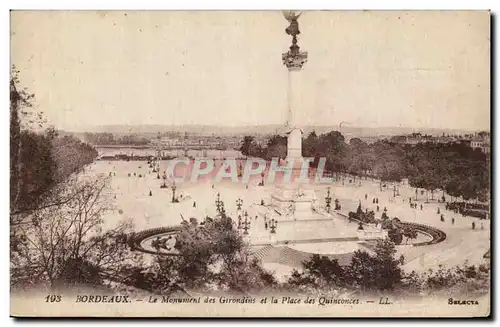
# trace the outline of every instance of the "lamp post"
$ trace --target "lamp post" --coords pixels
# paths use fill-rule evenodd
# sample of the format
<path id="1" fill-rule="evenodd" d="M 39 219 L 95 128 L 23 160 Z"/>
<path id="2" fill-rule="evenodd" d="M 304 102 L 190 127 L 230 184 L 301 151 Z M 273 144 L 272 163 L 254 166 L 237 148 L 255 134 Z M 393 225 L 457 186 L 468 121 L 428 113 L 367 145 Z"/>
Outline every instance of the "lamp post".
<path id="1" fill-rule="evenodd" d="M 245 219 L 243 223 L 242 222 L 244 233 L 242 234 L 247 235 L 249 234 L 248 231 L 251 225 L 251 223 L 248 219 L 248 214 L 245 210 L 245 215 L 244 213 Z"/>
<path id="2" fill-rule="evenodd" d="M 221 207 L 222 201 L 220 199 L 220 193 L 217 193 L 217 198 L 215 202 L 216 207 L 216 211 L 219 216 L 221 211 Z"/>
<path id="3" fill-rule="evenodd" d="M 224 207 L 224 203 L 222 202 L 221 201 L 220 210 L 220 216 L 225 218 L 226 216 L 226 212 Z"/>
<path id="4" fill-rule="evenodd" d="M 326 209 L 329 214 L 331 207 L 331 203 L 332 199 L 330 193 L 330 187 L 328 187 L 327 192 L 327 196 L 325 197 L 326 205 Z"/>
<path id="5" fill-rule="evenodd" d="M 172 203 L 175 203 L 176 202 L 175 191 L 176 193 L 176 188 L 177 188 L 175 184 L 175 182 L 174 180 L 172 187 Z"/>
<path id="6" fill-rule="evenodd" d="M 241 215 L 238 215 L 238 222 L 237 229 L 240 230 L 242 229 L 242 220 Z"/>
<path id="7" fill-rule="evenodd" d="M 272 218 L 269 225 L 271 231 L 269 232 L 272 234 L 276 234 L 276 230 L 278 221 L 273 218 Z"/>
<path id="8" fill-rule="evenodd" d="M 241 198 L 238 198 L 236 201 L 237 209 L 238 211 L 242 209 L 243 201 Z"/>

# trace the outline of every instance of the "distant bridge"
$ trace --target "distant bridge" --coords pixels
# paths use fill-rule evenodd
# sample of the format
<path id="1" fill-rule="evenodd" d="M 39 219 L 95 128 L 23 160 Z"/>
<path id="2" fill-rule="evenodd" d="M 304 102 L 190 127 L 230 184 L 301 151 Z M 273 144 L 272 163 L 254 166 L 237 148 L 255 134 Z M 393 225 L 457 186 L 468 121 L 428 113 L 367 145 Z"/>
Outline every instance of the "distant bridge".
<path id="1" fill-rule="evenodd" d="M 166 151 L 171 150 L 181 150 L 185 149 L 192 150 L 222 150 L 220 151 L 227 150 L 237 150 L 229 146 L 230 147 L 222 147 L 218 145 L 205 145 L 197 144 L 175 145 L 155 145 L 150 144 L 146 145 L 92 145 L 96 148 L 122 149 L 145 149 L 158 150 L 158 149 Z"/>

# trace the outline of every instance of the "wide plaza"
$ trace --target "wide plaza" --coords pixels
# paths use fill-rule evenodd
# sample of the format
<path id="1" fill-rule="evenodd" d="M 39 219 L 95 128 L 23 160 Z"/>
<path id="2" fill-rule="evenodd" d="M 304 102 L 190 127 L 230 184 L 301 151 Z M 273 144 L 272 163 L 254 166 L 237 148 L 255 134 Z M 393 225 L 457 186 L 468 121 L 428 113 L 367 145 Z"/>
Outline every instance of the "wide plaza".
<path id="1" fill-rule="evenodd" d="M 490 221 L 459 215 L 445 209 L 445 203 L 440 203 L 436 200 L 442 196 L 441 192 L 434 192 L 434 200 L 419 191 L 415 201 L 415 189 L 403 183 L 398 185 L 396 196 L 392 185 L 381 186 L 378 180 L 349 177 L 329 184 L 310 184 L 306 186 L 315 191 L 318 206 L 324 209 L 328 187 L 333 200 L 338 199 L 341 209 L 338 213 L 332 212 L 332 219 L 319 221 L 283 222 L 276 224 L 275 231 L 281 240 L 270 249 L 266 241 L 273 238 L 270 224 L 274 216 L 270 212 L 269 203 L 277 185 L 269 184 L 259 185 L 262 177 L 256 176 L 247 184 L 237 183 L 227 180 L 217 183 L 210 180 L 175 184 L 175 196 L 180 202 L 172 203 L 172 183 L 168 181 L 166 189 L 160 187 L 164 182 L 162 175 L 168 164 L 167 160 L 160 162 L 160 171 L 155 173 L 145 161 L 114 161 L 98 160 L 85 170 L 85 174 L 93 176 L 99 175 L 110 178 L 110 190 L 109 199 L 113 209 L 104 217 L 104 229 L 112 228 L 124 221 L 131 222 L 136 232 L 159 227 L 179 226 L 183 220 L 195 218 L 200 222 L 208 216 L 216 216 L 216 201 L 221 200 L 227 213 L 237 225 L 238 216 L 247 221 L 248 241 L 268 269 L 283 277 L 290 273 L 293 268 L 300 268 L 301 255 L 313 253 L 342 256 L 360 249 L 371 251 L 356 239 L 357 223 L 349 223 L 346 217 L 350 210 L 355 212 L 360 202 L 363 210 L 373 210 L 379 219 L 385 207 L 390 218 L 396 217 L 405 222 L 413 222 L 434 227 L 446 233 L 446 239 L 438 244 L 419 246 L 404 242 L 397 247 L 398 254 L 405 257 L 403 268 L 408 271 L 425 271 L 442 267 L 450 267 L 464 263 L 477 264 L 484 262 L 483 256 L 490 248 Z M 265 260 L 289 254 L 291 260 Z M 414 243 L 424 240 L 426 235 L 419 234 Z M 416 208 L 410 208 L 409 198 L 417 204 Z M 378 198 L 378 204 L 373 203 L 373 198 Z M 242 200 L 240 211 L 237 203 Z M 444 223 L 440 218 L 441 214 L 445 217 Z"/>

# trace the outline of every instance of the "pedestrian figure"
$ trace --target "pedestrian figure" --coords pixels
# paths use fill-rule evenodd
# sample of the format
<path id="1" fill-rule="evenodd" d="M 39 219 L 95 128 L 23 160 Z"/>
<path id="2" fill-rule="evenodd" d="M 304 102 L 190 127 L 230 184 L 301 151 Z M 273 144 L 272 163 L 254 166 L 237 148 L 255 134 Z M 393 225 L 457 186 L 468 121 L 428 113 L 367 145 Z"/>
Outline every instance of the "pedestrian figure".
<path id="1" fill-rule="evenodd" d="M 372 203 L 375 204 L 375 199 L 374 197 Z"/>
<path id="2" fill-rule="evenodd" d="M 378 196 L 376 199 L 376 204 L 380 203 L 379 202 Z"/>
<path id="3" fill-rule="evenodd" d="M 255 218 L 256 221 L 258 219 L 258 215 L 256 215 Z"/>
<path id="4" fill-rule="evenodd" d="M 196 202 L 194 200 L 193 205 L 194 209 L 196 206 Z"/>
<path id="5" fill-rule="evenodd" d="M 474 231 L 475 227 L 475 222 L 472 222 L 472 228 Z"/>
<path id="6" fill-rule="evenodd" d="M 421 206 L 421 210 L 423 210 L 423 204 L 421 204 L 420 208 Z"/>
<path id="7" fill-rule="evenodd" d="M 440 219 L 443 223 L 445 220 L 444 221 L 444 216 L 445 215 L 441 214 Z"/>
<path id="8" fill-rule="evenodd" d="M 377 209 L 376 209 L 378 213 L 380 208 L 377 204 Z"/>
<path id="9" fill-rule="evenodd" d="M 134 176 L 136 176 L 136 173 L 134 171 Z"/>
<path id="10" fill-rule="evenodd" d="M 269 229 L 268 228 L 268 225 L 266 220 L 265 222 L 265 230 Z"/>
<path id="11" fill-rule="evenodd" d="M 149 194 L 149 196 L 152 196 L 152 191 L 150 189 Z"/>
<path id="12" fill-rule="evenodd" d="M 214 189 L 214 184 L 212 184 L 212 189 Z"/>
<path id="13" fill-rule="evenodd" d="M 264 201 L 262 198 L 261 201 L 260 205 L 263 206 L 265 205 Z"/>
<path id="14" fill-rule="evenodd" d="M 455 218 L 452 218 L 452 224 L 453 226 L 455 222 Z"/>
<path id="15" fill-rule="evenodd" d="M 367 194 L 365 194 L 365 201 L 367 198 Z"/>
<path id="16" fill-rule="evenodd" d="M 438 206 L 437 210 L 437 214 L 440 214 L 440 208 Z"/>
<path id="17" fill-rule="evenodd" d="M 116 199 L 116 195 L 114 195 L 114 199 Z"/>

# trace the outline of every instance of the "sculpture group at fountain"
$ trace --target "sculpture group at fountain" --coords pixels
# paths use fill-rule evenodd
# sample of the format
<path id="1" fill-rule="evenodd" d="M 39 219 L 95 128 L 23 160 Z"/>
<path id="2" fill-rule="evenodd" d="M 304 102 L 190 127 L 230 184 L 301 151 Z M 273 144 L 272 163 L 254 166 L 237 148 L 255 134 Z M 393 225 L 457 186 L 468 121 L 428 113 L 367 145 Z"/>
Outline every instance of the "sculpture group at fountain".
<path id="1" fill-rule="evenodd" d="M 156 239 L 151 240 L 151 247 L 155 249 L 156 251 L 161 252 L 164 250 L 168 252 L 172 251 L 174 249 L 176 242 L 176 238 L 171 235 L 170 235 L 163 237 L 157 236 Z"/>

